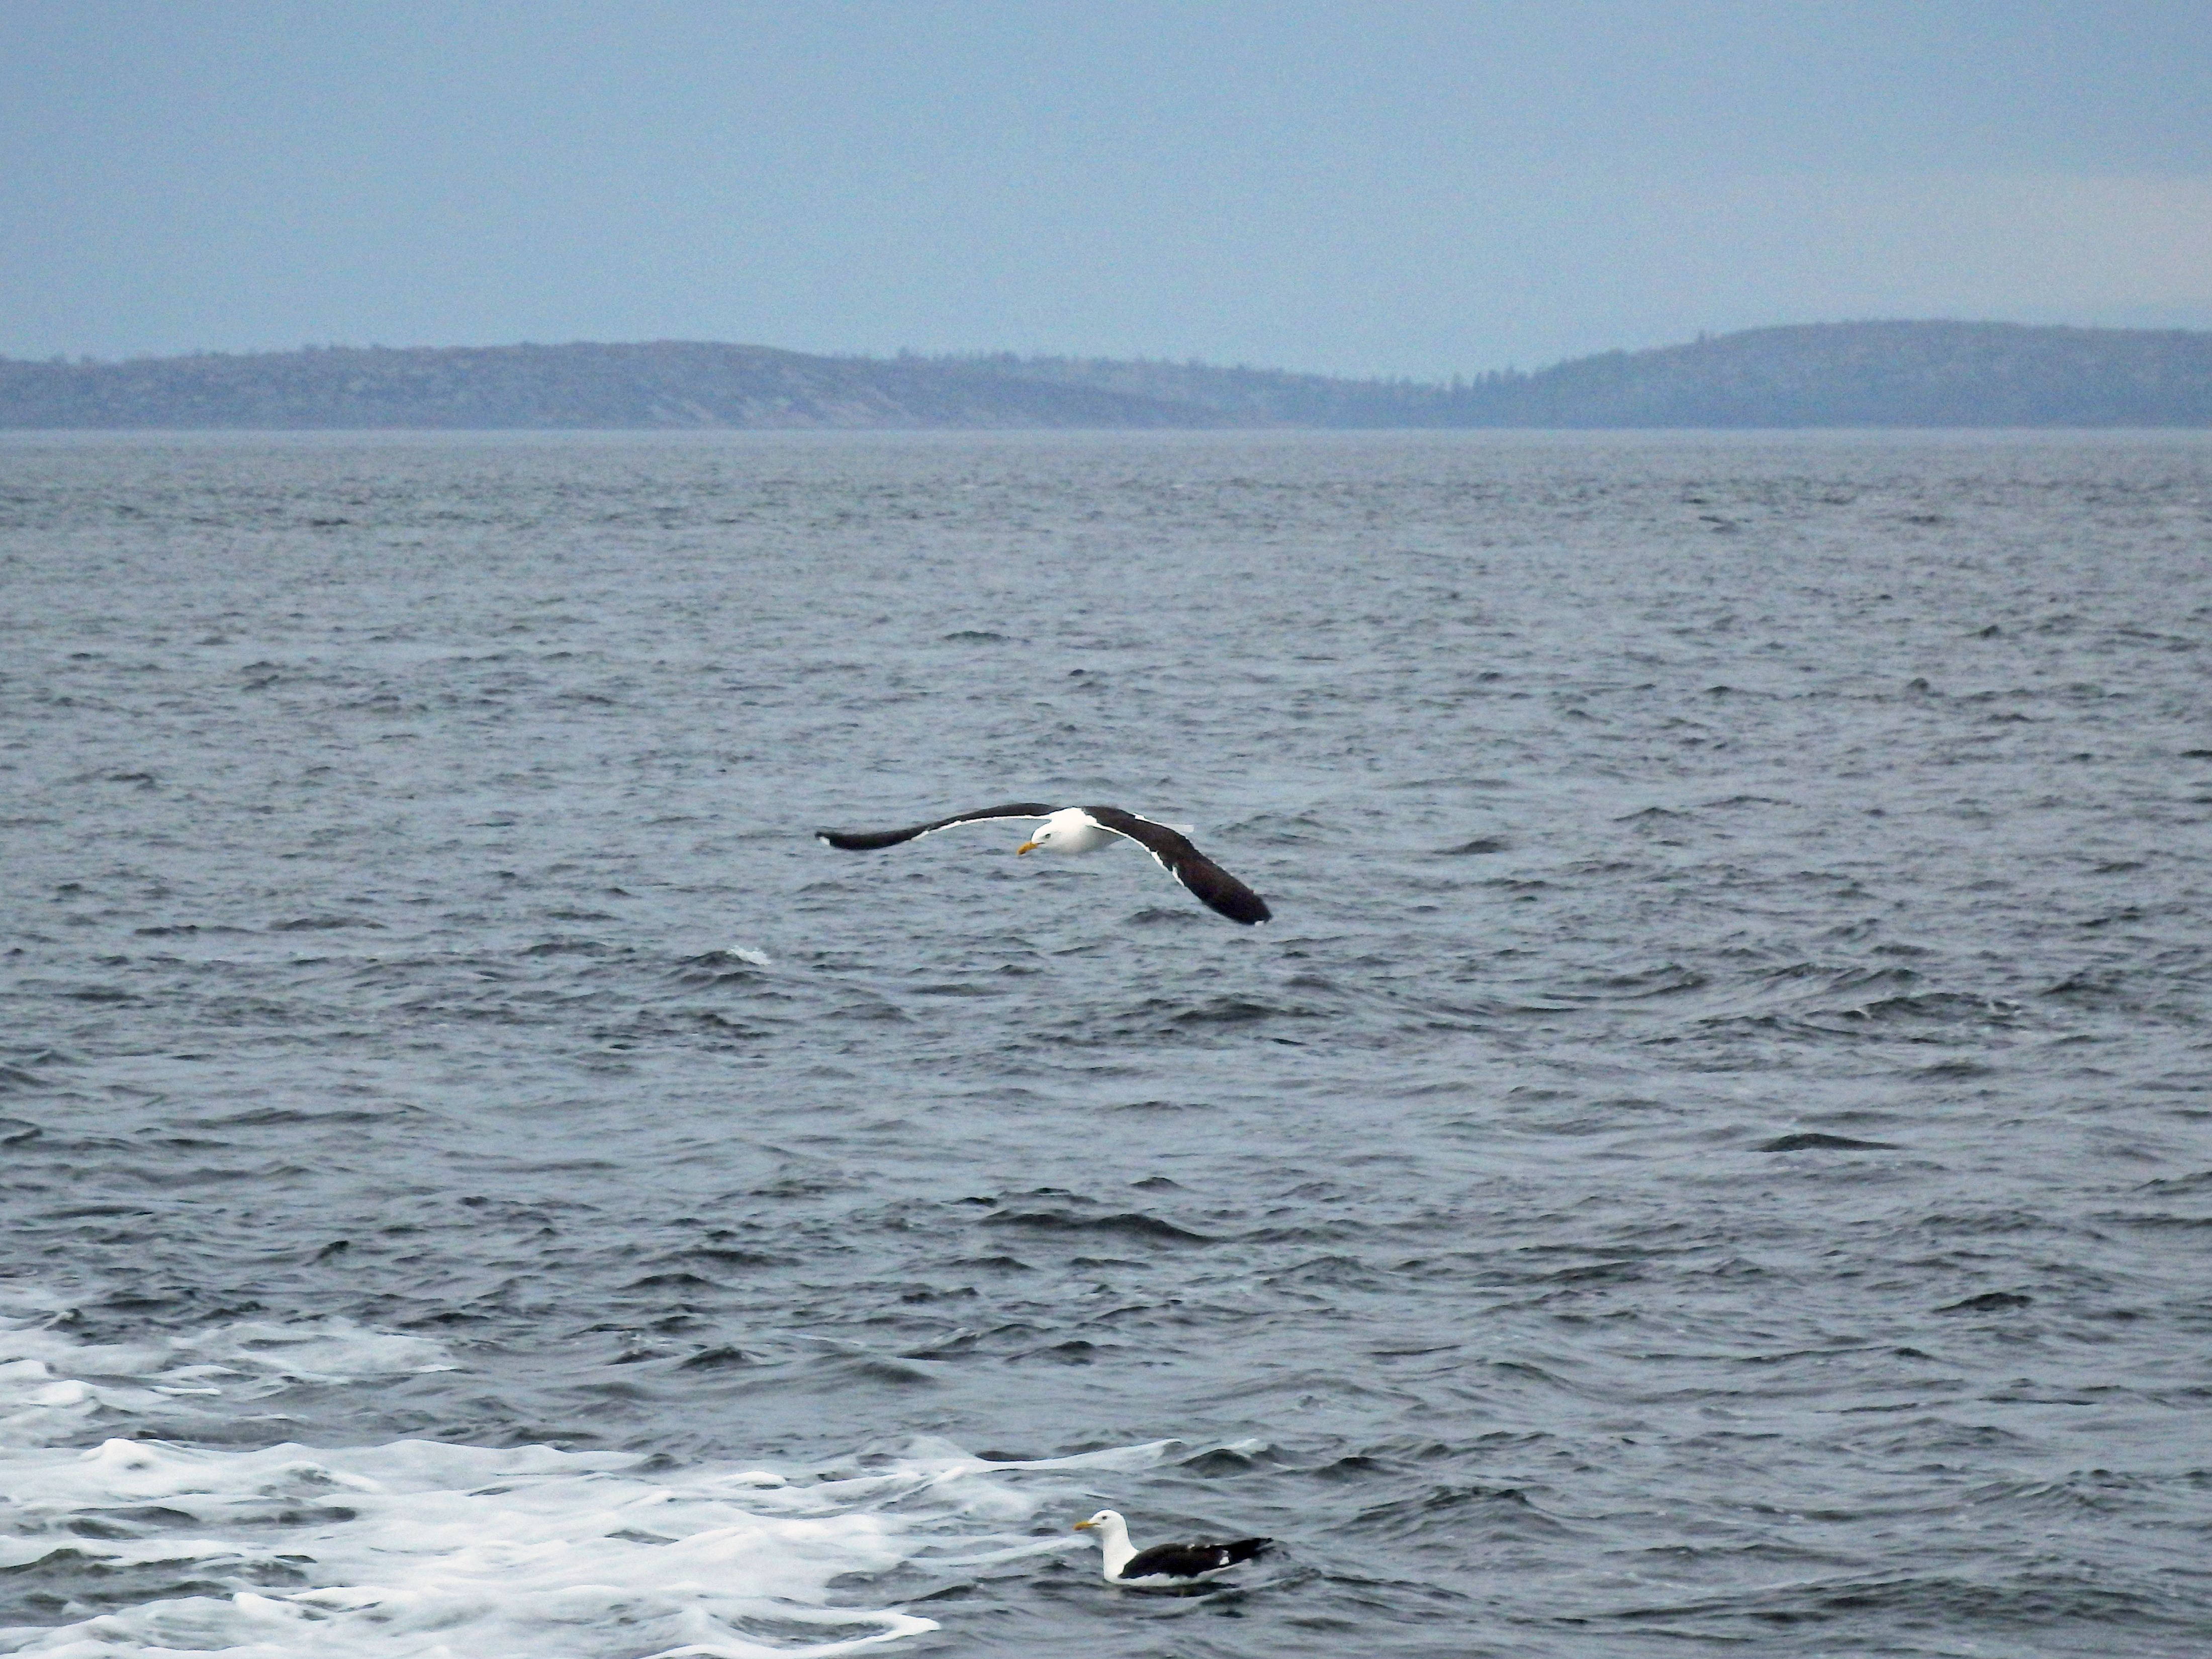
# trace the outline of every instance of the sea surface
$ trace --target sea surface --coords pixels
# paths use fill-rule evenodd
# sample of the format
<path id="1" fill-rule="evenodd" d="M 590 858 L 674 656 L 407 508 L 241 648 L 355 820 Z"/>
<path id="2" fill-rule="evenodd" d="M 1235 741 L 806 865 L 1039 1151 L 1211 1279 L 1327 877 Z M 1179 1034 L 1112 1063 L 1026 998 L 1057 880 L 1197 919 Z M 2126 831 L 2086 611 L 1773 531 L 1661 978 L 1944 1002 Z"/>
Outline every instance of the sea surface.
<path id="1" fill-rule="evenodd" d="M 2212 445 L 2198 434 L 145 435 L 0 440 L 0 1652 L 50 1655 L 636 1659 L 650 1655 L 1232 1656 L 2188 1656 L 2212 1653 Z M 1013 799 L 1117 805 L 1175 823 L 1274 907 L 1250 930 L 1206 912 L 1133 846 L 1076 860 L 1014 856 L 1025 824 L 987 823 L 860 855 L 814 841 Z M 1211 1594 L 1154 1596 L 1108 1587 L 1078 1519 L 1106 1505 L 1144 1542 L 1269 1534 L 1273 1550 Z"/>

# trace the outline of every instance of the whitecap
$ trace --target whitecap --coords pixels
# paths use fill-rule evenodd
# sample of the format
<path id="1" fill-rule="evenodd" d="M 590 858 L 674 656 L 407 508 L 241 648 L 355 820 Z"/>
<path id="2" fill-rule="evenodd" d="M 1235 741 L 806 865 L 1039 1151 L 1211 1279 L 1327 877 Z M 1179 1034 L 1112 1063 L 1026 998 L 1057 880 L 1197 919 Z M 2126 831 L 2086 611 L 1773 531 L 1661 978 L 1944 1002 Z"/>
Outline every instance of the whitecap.
<path id="1" fill-rule="evenodd" d="M 814 1659 L 874 1649 L 938 1627 L 896 1603 L 959 1581 L 1034 1571 L 1036 1558 L 1082 1548 L 1060 1518 L 1089 1504 L 1095 1478 L 1146 1469 L 1182 1455 L 1176 1440 L 1029 1461 L 990 1460 L 932 1437 L 852 1469 L 789 1473 L 735 1462 L 677 1468 L 630 1453 L 487 1447 L 419 1440 L 342 1449 L 288 1443 L 243 1449 L 118 1434 L 82 1444 L 95 1421 L 143 1437 L 176 1424 L 184 1398 L 253 1399 L 287 1380 L 395 1374 L 455 1363 L 435 1342 L 331 1322 L 234 1324 L 134 1343 L 80 1344 L 57 1329 L 19 1321 L 0 1323 L 0 1413 L 17 1431 L 0 1454 L 0 1487 L 10 1498 L 0 1569 L 26 1590 L 48 1578 L 72 1601 L 56 1626 L 0 1628 L 0 1650 L 62 1659 L 294 1659 L 304 1653 L 350 1659 L 530 1659 L 603 1653 L 666 1659 Z"/>
<path id="2" fill-rule="evenodd" d="M 898 1604 L 962 1582 L 1036 1571 L 1039 1558 L 1085 1550 L 1064 1518 L 1096 1507 L 1099 1483 L 1184 1459 L 1189 1449 L 1174 1438 L 1039 1459 L 985 1459 L 945 1438 L 921 1437 L 842 1468 L 787 1472 L 733 1462 L 681 1467 L 637 1453 L 478 1446 L 418 1439 L 350 1448 L 189 1443 L 237 1403 L 265 1401 L 282 1389 L 456 1367 L 455 1356 L 434 1340 L 337 1322 L 244 1322 L 121 1343 L 79 1342 L 61 1328 L 65 1304 L 13 1296 L 0 1316 L 0 1488 L 9 1498 L 0 1569 L 21 1590 L 50 1582 L 68 1602 L 57 1626 L 0 1628 L 0 1650 L 62 1659 L 529 1659 L 602 1654 L 638 1659 L 815 1659 L 878 1648 L 939 1627 Z"/>
<path id="3" fill-rule="evenodd" d="M 141 1417 L 159 1422 L 220 1404 L 266 1399 L 299 1383 L 347 1382 L 458 1368 L 450 1351 L 432 1340 L 365 1328 L 338 1319 L 287 1324 L 246 1321 L 131 1342 L 103 1344 L 79 1342 L 51 1326 L 67 1307 L 29 1301 L 19 1293 L 13 1304 L 37 1308 L 33 1317 L 0 1314 L 0 1446 L 48 1445 L 82 1437 L 100 1424 Z"/>
<path id="4" fill-rule="evenodd" d="M 936 1628 L 934 1621 L 866 1596 L 867 1582 L 895 1579 L 911 1595 L 917 1576 L 1011 1571 L 1072 1547 L 1056 1516 L 1073 1498 L 1066 1482 L 1024 1483 L 1019 1474 L 1139 1468 L 1160 1456 L 1160 1444 L 1010 1465 L 981 1460 L 937 1442 L 864 1477 L 804 1481 L 736 1464 L 668 1471 L 630 1455 L 476 1447 L 416 1440 L 343 1450 L 286 1444 L 244 1452 L 118 1438 L 84 1450 L 48 1449 L 0 1454 L 0 1474 L 14 1499 L 14 1535 L 0 1542 L 0 1567 L 31 1579 L 42 1565 L 124 1587 L 136 1571 L 158 1567 L 159 1580 L 220 1583 L 228 1594 L 161 1597 L 50 1629 L 0 1629 L 0 1648 L 68 1658 L 155 1653 L 258 1659 L 264 1654 L 518 1659 L 586 1652 L 802 1659 L 857 1651 Z M 1023 1531 L 1048 1510 L 1045 1534 Z"/>

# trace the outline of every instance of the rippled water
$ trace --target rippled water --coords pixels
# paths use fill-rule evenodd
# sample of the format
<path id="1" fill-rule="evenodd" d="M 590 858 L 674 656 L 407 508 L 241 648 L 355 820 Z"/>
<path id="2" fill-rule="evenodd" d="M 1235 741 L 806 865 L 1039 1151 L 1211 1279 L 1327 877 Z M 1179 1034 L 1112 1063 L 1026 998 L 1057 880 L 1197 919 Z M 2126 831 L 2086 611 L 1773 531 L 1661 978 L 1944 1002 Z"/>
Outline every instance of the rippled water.
<path id="1" fill-rule="evenodd" d="M 882 1652 L 1211 1656 L 2201 1654 L 2212 1647 L 2212 1026 L 2211 440 L 2183 436 L 353 437 L 12 438 L 0 444 L 0 775 L 8 1016 L 0 1081 L 0 1650 L 48 1654 L 607 1656 Z M 1044 865 L 1002 823 L 853 855 L 811 839 L 1021 798 L 1113 803 L 1176 823 L 1275 908 L 1259 930 L 1210 915 L 1133 848 Z M 1146 1540 L 1267 1533 L 1277 1549 L 1219 1594 L 1161 1598 L 1109 1589 L 1073 1521 L 1108 1503 Z"/>

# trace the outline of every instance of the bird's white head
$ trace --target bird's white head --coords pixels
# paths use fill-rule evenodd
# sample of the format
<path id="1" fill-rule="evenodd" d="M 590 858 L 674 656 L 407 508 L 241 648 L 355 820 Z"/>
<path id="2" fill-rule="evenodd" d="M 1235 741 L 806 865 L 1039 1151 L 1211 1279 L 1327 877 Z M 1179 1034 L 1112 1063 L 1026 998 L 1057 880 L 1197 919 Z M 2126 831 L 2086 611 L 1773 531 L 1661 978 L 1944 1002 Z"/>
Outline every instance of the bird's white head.
<path id="1" fill-rule="evenodd" d="M 1073 1530 L 1099 1530 L 1110 1532 L 1114 1528 L 1123 1525 L 1123 1517 L 1117 1512 L 1111 1510 L 1103 1510 L 1086 1519 L 1074 1523 Z"/>
<path id="2" fill-rule="evenodd" d="M 1066 808 L 1044 817 L 1030 838 L 1016 849 L 1018 854 L 1026 854 L 1034 850 L 1048 850 L 1065 852 L 1088 850 L 1089 837 L 1081 833 L 1091 828 L 1091 821 L 1081 808 Z"/>

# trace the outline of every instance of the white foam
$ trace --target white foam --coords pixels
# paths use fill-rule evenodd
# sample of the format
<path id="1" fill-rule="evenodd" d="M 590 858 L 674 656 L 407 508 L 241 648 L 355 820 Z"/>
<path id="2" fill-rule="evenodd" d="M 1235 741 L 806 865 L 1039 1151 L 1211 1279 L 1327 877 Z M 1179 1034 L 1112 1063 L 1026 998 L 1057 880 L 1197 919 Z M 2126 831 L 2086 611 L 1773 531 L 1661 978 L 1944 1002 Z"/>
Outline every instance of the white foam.
<path id="1" fill-rule="evenodd" d="M 164 1578 L 216 1579 L 232 1594 L 158 1601 L 45 1631 L 0 1631 L 18 1652 L 77 1656 L 161 1651 L 198 1654 L 469 1655 L 471 1659 L 540 1659 L 561 1652 L 831 1655 L 934 1627 L 902 1612 L 830 1605 L 833 1579 L 890 1571 L 906 1557 L 890 1520 L 753 1470 L 692 1470 L 680 1486 L 621 1472 L 635 1458 L 417 1443 L 336 1451 L 287 1445 L 241 1453 L 115 1440 L 63 1459 L 50 1452 L 2 1458 L 19 1535 L 0 1541 L 0 1566 L 95 1563 L 116 1570 L 159 1562 Z"/>
<path id="2" fill-rule="evenodd" d="M 77 1437 L 104 1419 L 174 1418 L 215 1405 L 267 1398 L 300 1382 L 341 1382 L 457 1368 L 446 1348 L 427 1339 L 363 1328 L 340 1319 L 289 1326 L 264 1322 L 239 1322 L 138 1343 L 100 1345 L 76 1342 L 45 1322 L 62 1313 L 18 1290 L 10 1298 L 17 1312 L 0 1315 L 0 1446 L 42 1445 Z M 36 1306 L 43 1317 L 23 1317 L 25 1305 Z"/>
<path id="3" fill-rule="evenodd" d="M 240 1326 L 139 1345 L 79 1346 L 52 1329 L 0 1328 L 0 1395 L 35 1435 L 76 1427 L 78 1446 L 19 1442 L 0 1454 L 0 1488 L 8 1504 L 0 1565 L 20 1589 L 37 1587 L 44 1568 L 60 1594 L 95 1595 L 106 1611 L 74 1605 L 56 1626 L 0 1628 L 0 1650 L 70 1659 L 811 1659 L 872 1649 L 936 1628 L 935 1622 L 886 1603 L 968 1578 L 1034 1571 L 1034 1557 L 1083 1547 L 1058 1521 L 1093 1506 L 1093 1477 L 1146 1469 L 1178 1454 L 1173 1440 L 1033 1462 L 992 1462 L 933 1439 L 840 1477 L 803 1479 L 732 1463 L 673 1469 L 625 1454 L 474 1447 L 417 1440 L 343 1449 L 285 1444 L 240 1451 L 138 1438 L 81 1444 L 89 1413 L 159 1425 L 187 1389 L 256 1397 L 286 1376 L 323 1378 L 453 1364 L 438 1346 L 387 1333 L 319 1322 L 299 1327 Z M 180 1582 L 210 1593 L 175 1595 Z"/>
<path id="4" fill-rule="evenodd" d="M 244 1453 L 113 1439 L 88 1450 L 0 1453 L 15 1535 L 0 1540 L 0 1568 L 23 1571 L 48 1562 L 82 1584 L 88 1563 L 126 1579 L 132 1567 L 223 1584 L 228 1595 L 161 1599 L 50 1629 L 0 1629 L 0 1648 L 70 1659 L 130 1655 L 438 1659 L 548 1659 L 572 1653 L 804 1659 L 851 1652 L 936 1628 L 934 1622 L 891 1607 L 844 1605 L 850 1582 L 906 1571 L 969 1577 L 1079 1546 L 1055 1525 L 1047 1537 L 1013 1532 L 1046 1507 L 1079 1511 L 1066 1481 L 1020 1482 L 1020 1474 L 1125 1471 L 1158 1462 L 1176 1442 L 1056 1460 L 996 1464 L 932 1442 L 862 1476 L 801 1483 L 737 1465 L 647 1473 L 628 1455 L 410 1442 L 341 1451 L 287 1444 Z"/>

